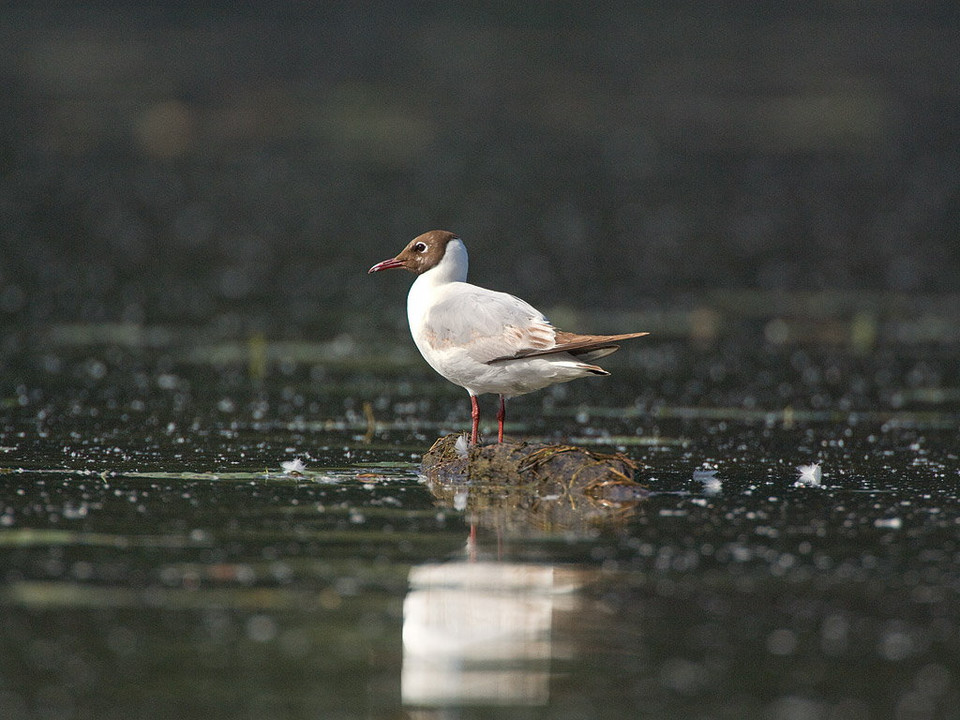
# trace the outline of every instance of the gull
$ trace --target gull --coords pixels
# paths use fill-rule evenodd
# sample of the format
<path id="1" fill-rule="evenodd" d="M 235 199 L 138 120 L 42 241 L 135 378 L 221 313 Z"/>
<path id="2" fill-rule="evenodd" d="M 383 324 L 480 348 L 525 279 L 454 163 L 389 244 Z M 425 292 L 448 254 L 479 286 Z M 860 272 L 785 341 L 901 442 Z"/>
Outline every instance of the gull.
<path id="1" fill-rule="evenodd" d="M 477 396 L 488 393 L 499 394 L 498 442 L 503 442 L 505 399 L 535 391 L 551 385 L 593 375 L 610 375 L 607 371 L 591 362 L 616 351 L 618 341 L 648 335 L 644 332 L 613 335 L 582 335 L 555 329 L 541 312 L 517 297 L 467 283 L 468 255 L 462 239 L 450 231 L 434 230 L 415 237 L 397 256 L 378 263 L 369 269 L 369 273 L 401 268 L 417 274 L 407 297 L 407 315 L 412 338 L 427 363 L 444 378 L 468 391 L 471 402 L 471 445 L 478 443 L 480 414 Z"/>

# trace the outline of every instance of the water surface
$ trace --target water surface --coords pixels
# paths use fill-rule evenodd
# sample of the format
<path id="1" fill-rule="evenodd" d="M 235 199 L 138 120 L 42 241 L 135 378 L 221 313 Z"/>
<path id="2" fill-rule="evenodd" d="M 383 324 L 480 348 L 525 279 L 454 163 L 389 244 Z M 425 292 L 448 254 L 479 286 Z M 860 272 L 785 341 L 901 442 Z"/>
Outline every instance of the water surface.
<path id="1" fill-rule="evenodd" d="M 434 378 L 404 343 L 375 353 L 323 343 L 283 344 L 257 337 L 203 344 L 83 341 L 68 333 L 8 354 L 5 373 L 10 382 L 0 429 L 0 718 L 290 718 L 381 717 L 932 718 L 957 716 L 960 675 L 958 383 L 950 352 L 927 345 L 892 344 L 863 353 L 827 343 L 717 342 L 705 345 L 674 338 L 626 349 L 606 362 L 615 375 L 518 399 L 508 404 L 508 434 L 546 441 L 560 439 L 630 456 L 651 493 L 640 502 L 565 508 L 548 523 L 521 497 L 438 492 L 419 477 L 419 459 L 437 436 L 468 427 L 466 395 Z"/>

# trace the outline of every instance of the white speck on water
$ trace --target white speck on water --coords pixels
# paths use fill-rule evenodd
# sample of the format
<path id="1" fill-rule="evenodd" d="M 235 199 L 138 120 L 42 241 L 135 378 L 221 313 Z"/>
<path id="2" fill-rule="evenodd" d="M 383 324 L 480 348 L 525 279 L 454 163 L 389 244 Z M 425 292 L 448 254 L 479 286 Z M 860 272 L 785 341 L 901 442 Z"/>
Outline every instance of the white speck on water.
<path id="1" fill-rule="evenodd" d="M 898 517 L 888 517 L 886 518 L 876 518 L 873 525 L 877 528 L 894 529 L 902 529 L 902 518 Z"/>
<path id="2" fill-rule="evenodd" d="M 265 643 L 273 640 L 277 634 L 277 626 L 273 619 L 265 615 L 255 615 L 248 620 L 246 626 L 246 630 L 248 638 L 255 642 Z"/>
<path id="3" fill-rule="evenodd" d="M 765 715 L 776 720 L 814 720 L 827 717 L 828 708 L 823 702 L 797 695 L 780 697 L 769 706 Z"/>
<path id="4" fill-rule="evenodd" d="M 189 536 L 191 541 L 195 543 L 205 543 L 209 541 L 209 537 L 206 531 L 199 528 L 192 529 Z"/>
<path id="5" fill-rule="evenodd" d="M 701 665 L 681 658 L 669 658 L 662 665 L 660 673 L 660 684 L 668 688 L 686 695 L 691 695 L 700 691 L 704 683 L 705 671 Z"/>
<path id="6" fill-rule="evenodd" d="M 305 463 L 299 458 L 294 458 L 296 459 L 281 462 L 281 467 L 284 473 L 292 475 L 302 475 L 306 469 Z"/>
<path id="7" fill-rule="evenodd" d="M 900 626 L 898 622 L 894 621 L 890 623 L 881 636 L 878 646 L 878 652 L 884 658 L 893 662 L 902 661 L 914 653 L 916 649 L 914 639 L 911 633 Z"/>
<path id="8" fill-rule="evenodd" d="M 456 492 L 453 499 L 454 508 L 459 511 L 462 511 L 466 509 L 470 490 L 464 489 Z"/>
<path id="9" fill-rule="evenodd" d="M 796 635 L 792 630 L 785 628 L 779 628 L 770 633 L 766 639 L 767 651 L 774 655 L 783 656 L 792 655 L 797 648 L 798 643 Z"/>
<path id="10" fill-rule="evenodd" d="M 92 378 L 97 380 L 101 379 L 106 375 L 107 369 L 106 365 L 102 361 L 93 359 L 88 362 L 86 368 L 88 375 Z"/>
<path id="11" fill-rule="evenodd" d="M 87 517 L 89 510 L 89 505 L 82 503 L 78 505 L 67 504 L 63 507 L 62 516 L 66 519 L 81 519 Z"/>
<path id="12" fill-rule="evenodd" d="M 799 475 L 796 486 L 805 486 L 820 487 L 822 478 L 822 472 L 820 463 L 814 463 L 809 465 L 801 465 L 796 468 Z"/>
<path id="13" fill-rule="evenodd" d="M 702 469 L 694 470 L 693 475 L 693 480 L 702 484 L 704 494 L 709 495 L 716 495 L 720 493 L 722 489 L 722 481 L 716 477 L 717 469 Z"/>
<path id="14" fill-rule="evenodd" d="M 168 390 L 172 390 L 176 389 L 179 383 L 179 378 L 175 375 L 167 373 L 163 373 L 156 377 L 156 383 L 161 389 Z"/>
<path id="15" fill-rule="evenodd" d="M 848 642 L 848 637 L 850 629 L 850 622 L 843 616 L 839 614 L 832 614 L 824 618 L 821 629 L 821 648 L 826 654 L 834 656 L 839 655 L 847 650 Z"/>

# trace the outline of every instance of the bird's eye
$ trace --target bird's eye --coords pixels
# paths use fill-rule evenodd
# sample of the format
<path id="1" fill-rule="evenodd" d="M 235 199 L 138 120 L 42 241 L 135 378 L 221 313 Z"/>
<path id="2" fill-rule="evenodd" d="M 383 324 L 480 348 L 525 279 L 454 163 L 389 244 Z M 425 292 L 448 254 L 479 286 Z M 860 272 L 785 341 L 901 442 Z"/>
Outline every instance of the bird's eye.
<path id="1" fill-rule="evenodd" d="M 415 244 L 413 249 L 417 252 L 422 253 L 427 250 L 427 246 L 424 242 L 419 242 Z"/>

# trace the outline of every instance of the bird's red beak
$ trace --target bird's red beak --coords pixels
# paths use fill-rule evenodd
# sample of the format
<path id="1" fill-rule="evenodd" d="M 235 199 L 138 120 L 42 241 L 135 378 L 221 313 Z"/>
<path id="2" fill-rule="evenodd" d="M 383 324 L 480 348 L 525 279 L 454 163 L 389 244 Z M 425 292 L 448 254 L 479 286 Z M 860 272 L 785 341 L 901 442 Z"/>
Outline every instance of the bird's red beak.
<path id="1" fill-rule="evenodd" d="M 404 262 L 396 258 L 390 258 L 392 259 L 385 260 L 373 266 L 368 270 L 368 274 L 388 269 L 403 268 L 405 267 Z"/>

